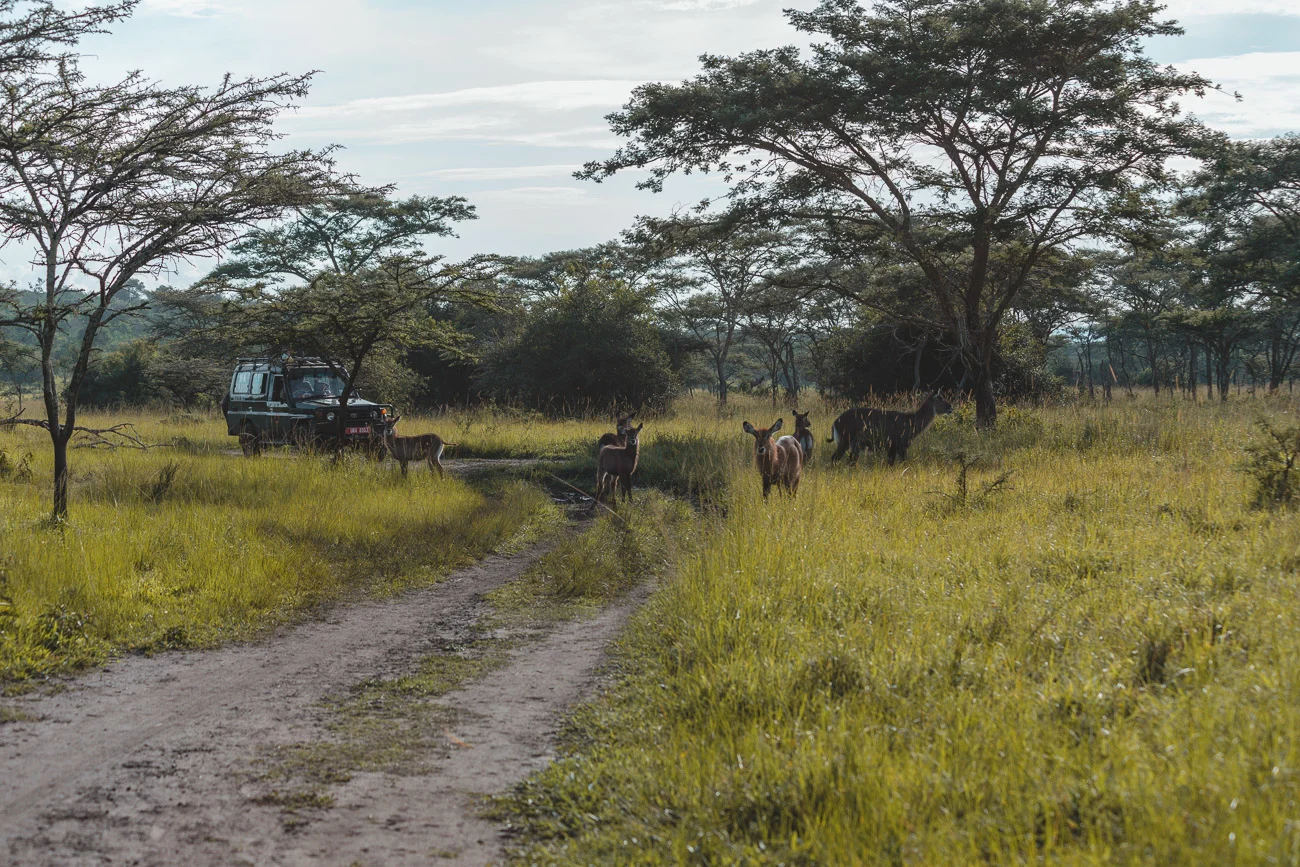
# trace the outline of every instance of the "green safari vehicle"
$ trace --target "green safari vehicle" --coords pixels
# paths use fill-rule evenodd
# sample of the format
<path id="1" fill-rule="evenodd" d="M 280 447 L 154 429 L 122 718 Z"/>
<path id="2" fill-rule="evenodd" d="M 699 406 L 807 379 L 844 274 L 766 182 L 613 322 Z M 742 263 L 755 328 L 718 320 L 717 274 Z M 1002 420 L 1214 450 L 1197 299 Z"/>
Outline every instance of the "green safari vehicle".
<path id="1" fill-rule="evenodd" d="M 354 391 L 343 411 L 338 404 L 345 382 L 321 358 L 299 358 L 285 354 L 275 357 L 242 357 L 237 359 L 227 394 L 221 403 L 229 435 L 238 437 L 245 456 L 259 455 L 267 446 L 288 445 L 306 449 L 333 446 L 342 425 L 345 442 L 354 447 L 375 448 L 391 436 L 395 415 L 392 406 L 363 399 Z"/>

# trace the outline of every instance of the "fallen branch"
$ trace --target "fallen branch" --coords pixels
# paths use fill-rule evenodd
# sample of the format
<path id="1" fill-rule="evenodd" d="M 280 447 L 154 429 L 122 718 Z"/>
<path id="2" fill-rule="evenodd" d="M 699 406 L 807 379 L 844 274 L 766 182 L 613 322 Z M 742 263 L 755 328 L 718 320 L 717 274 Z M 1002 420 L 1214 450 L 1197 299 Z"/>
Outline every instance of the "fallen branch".
<path id="1" fill-rule="evenodd" d="M 155 448 L 164 447 L 170 444 L 150 444 L 141 439 L 135 431 L 132 423 L 121 423 L 105 428 L 92 428 L 74 425 L 73 434 L 83 437 L 82 441 L 75 443 L 74 448 L 102 448 L 106 449 L 129 448 L 145 451 Z M 46 420 L 23 418 L 21 412 L 17 415 L 0 420 L 0 428 L 22 425 L 37 427 L 49 432 L 49 424 Z"/>

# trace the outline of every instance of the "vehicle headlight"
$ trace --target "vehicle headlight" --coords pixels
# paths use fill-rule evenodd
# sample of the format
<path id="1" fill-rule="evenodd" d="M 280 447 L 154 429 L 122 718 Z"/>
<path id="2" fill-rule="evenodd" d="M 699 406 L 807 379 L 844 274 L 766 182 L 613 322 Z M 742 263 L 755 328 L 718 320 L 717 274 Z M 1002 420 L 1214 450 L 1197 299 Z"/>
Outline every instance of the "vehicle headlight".
<path id="1" fill-rule="evenodd" d="M 378 412 L 374 410 L 373 409 L 370 413 L 370 417 L 373 419 L 378 417 Z"/>
<path id="2" fill-rule="evenodd" d="M 335 413 L 331 412 L 329 412 L 326 416 L 327 421 L 333 421 L 335 418 Z"/>

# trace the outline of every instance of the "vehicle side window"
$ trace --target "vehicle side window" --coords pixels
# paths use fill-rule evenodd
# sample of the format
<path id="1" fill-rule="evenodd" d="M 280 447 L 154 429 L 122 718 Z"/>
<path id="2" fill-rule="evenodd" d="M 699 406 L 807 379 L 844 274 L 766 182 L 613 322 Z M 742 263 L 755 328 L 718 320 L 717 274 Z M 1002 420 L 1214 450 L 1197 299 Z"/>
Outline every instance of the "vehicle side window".
<path id="1" fill-rule="evenodd" d="M 284 389 L 284 378 L 281 376 L 275 376 L 273 380 L 271 400 L 275 402 L 284 402 L 285 398 Z"/>
<path id="2" fill-rule="evenodd" d="M 252 375 L 250 371 L 241 371 L 236 374 L 232 391 L 235 394 L 248 394 Z"/>
<path id="3" fill-rule="evenodd" d="M 254 395 L 260 396 L 265 394 L 266 380 L 267 374 L 260 372 L 253 374 L 251 392 Z"/>

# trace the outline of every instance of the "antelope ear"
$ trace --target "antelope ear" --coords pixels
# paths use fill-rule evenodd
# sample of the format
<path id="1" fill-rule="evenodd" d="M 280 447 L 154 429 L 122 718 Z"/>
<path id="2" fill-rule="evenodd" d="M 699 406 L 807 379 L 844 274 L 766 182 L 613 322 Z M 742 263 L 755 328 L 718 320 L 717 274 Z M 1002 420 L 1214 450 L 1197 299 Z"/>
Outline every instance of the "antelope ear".
<path id="1" fill-rule="evenodd" d="M 743 431 L 751 435 L 756 433 L 756 431 L 752 424 L 747 421 L 743 422 Z"/>
<path id="2" fill-rule="evenodd" d="M 774 433 L 782 428 L 783 422 L 783 418 L 779 418 L 769 429 L 769 433 Z"/>
<path id="3" fill-rule="evenodd" d="M 637 426 L 635 430 L 638 434 L 643 428 L 645 423 L 641 423 L 641 424 Z"/>
<path id="4" fill-rule="evenodd" d="M 635 411 L 631 412 L 630 411 L 626 417 L 629 420 L 635 417 Z"/>

